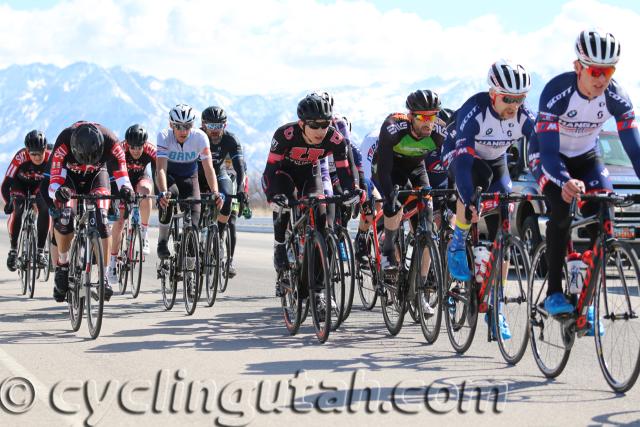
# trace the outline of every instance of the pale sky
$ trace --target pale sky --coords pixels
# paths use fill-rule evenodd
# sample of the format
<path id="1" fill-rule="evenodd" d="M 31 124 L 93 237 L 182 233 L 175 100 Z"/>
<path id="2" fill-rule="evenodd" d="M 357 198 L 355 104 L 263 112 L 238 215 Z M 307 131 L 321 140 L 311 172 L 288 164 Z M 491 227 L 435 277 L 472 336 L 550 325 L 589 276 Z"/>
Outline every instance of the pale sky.
<path id="1" fill-rule="evenodd" d="M 291 92 L 320 87 L 361 86 L 390 81 L 413 82 L 436 76 L 446 79 L 484 76 L 489 65 L 501 57 L 510 58 L 547 77 L 570 69 L 574 56 L 573 43 L 581 29 L 596 27 L 612 32 L 621 42 L 623 54 L 616 73 L 617 80 L 637 84 L 636 70 L 640 67 L 640 46 L 637 27 L 640 22 L 640 2 L 603 0 L 543 1 L 518 2 L 508 1 L 460 1 L 456 2 L 415 0 L 263 0 L 259 1 L 163 0 L 13 0 L 0 3 L 0 69 L 13 64 L 40 62 L 64 66 L 77 61 L 93 62 L 106 67 L 121 66 L 161 78 L 177 78 L 191 85 L 209 85 L 237 94 Z"/>

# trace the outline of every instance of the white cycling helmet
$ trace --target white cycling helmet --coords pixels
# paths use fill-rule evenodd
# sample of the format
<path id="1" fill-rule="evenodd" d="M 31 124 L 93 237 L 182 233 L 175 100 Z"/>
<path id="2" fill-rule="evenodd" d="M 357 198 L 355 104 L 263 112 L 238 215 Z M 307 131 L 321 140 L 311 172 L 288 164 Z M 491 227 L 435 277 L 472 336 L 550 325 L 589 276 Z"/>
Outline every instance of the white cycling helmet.
<path id="1" fill-rule="evenodd" d="M 194 109 L 190 106 L 186 104 L 178 104 L 170 110 L 170 121 L 174 123 L 185 124 L 194 123 L 196 119 L 196 115 Z"/>
<path id="2" fill-rule="evenodd" d="M 498 92 L 516 94 L 525 94 L 531 89 L 531 78 L 529 74 L 523 66 L 519 64 L 513 64 L 506 60 L 502 59 L 491 65 L 488 74 L 488 82 L 491 87 Z"/>
<path id="3" fill-rule="evenodd" d="M 582 31 L 576 39 L 575 50 L 579 61 L 587 65 L 606 66 L 613 66 L 618 62 L 620 53 L 620 44 L 616 38 L 610 33 L 599 33 L 596 29 Z"/>

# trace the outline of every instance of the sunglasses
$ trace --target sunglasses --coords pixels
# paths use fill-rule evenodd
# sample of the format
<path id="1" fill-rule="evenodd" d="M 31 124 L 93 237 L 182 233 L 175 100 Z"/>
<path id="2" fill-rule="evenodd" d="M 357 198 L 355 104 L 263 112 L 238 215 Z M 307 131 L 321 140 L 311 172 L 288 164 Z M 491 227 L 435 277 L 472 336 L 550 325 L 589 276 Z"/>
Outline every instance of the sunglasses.
<path id="1" fill-rule="evenodd" d="M 526 97 L 527 96 L 514 96 L 504 95 L 505 94 L 501 95 L 502 99 L 502 101 L 506 104 L 519 104 L 523 103 Z"/>
<path id="2" fill-rule="evenodd" d="M 305 125 L 312 129 L 316 130 L 319 129 L 326 129 L 332 124 L 328 121 L 319 122 L 315 121 L 308 121 L 304 123 L 306 124 Z"/>
<path id="3" fill-rule="evenodd" d="M 191 123 L 184 124 L 172 122 L 172 127 L 176 130 L 183 131 L 190 130 L 193 126 L 193 124 Z"/>
<path id="4" fill-rule="evenodd" d="M 608 79 L 614 74 L 615 70 L 615 66 L 605 67 L 600 67 L 592 65 L 588 65 L 581 62 L 582 67 L 584 68 L 591 77 L 598 78 L 603 75 Z"/>
<path id="5" fill-rule="evenodd" d="M 224 128 L 225 124 L 226 123 L 204 123 L 205 128 L 209 130 L 220 130 Z"/>
<path id="6" fill-rule="evenodd" d="M 437 117 L 437 113 L 431 114 L 419 114 L 413 113 L 413 115 L 418 121 L 425 122 L 432 122 L 436 121 Z"/>
<path id="7" fill-rule="evenodd" d="M 32 157 L 40 157 L 44 155 L 44 152 L 29 152 L 29 156 Z"/>

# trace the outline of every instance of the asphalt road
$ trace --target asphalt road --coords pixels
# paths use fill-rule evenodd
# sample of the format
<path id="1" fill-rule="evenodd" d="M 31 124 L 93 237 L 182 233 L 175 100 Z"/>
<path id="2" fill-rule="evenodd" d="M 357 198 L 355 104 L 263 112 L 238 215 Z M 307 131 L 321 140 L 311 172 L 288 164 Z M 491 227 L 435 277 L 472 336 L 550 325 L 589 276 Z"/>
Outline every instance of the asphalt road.
<path id="1" fill-rule="evenodd" d="M 104 426 L 155 425 L 319 425 L 447 425 L 640 425 L 640 385 L 622 397 L 610 391 L 599 370 L 593 338 L 578 339 L 564 373 L 553 382 L 542 377 L 528 351 L 519 365 L 510 368 L 502 359 L 496 344 L 486 342 L 486 325 L 480 323 L 475 341 L 465 356 L 455 355 L 444 332 L 433 346 L 425 344 L 419 326 L 407 323 L 397 338 L 387 334 L 379 307 L 370 312 L 359 309 L 359 298 L 349 320 L 322 345 L 317 343 L 309 320 L 296 336 L 290 336 L 284 326 L 278 300 L 274 298 L 271 235 L 240 232 L 236 260 L 239 273 L 212 308 L 199 305 L 194 316 L 186 316 L 180 293 L 173 311 L 165 311 L 155 273 L 155 256 L 146 261 L 141 295 L 134 301 L 129 295 L 115 297 L 106 305 L 101 337 L 89 340 L 85 321 L 78 333 L 71 333 L 66 304 L 56 304 L 51 297 L 53 283 L 38 283 L 34 300 L 19 295 L 18 275 L 0 266 L 0 426 L 100 425 Z M 0 235 L 2 257 L 8 253 L 6 232 Z M 485 398 L 476 402 L 477 389 Z M 152 234 L 152 249 L 155 245 L 155 229 Z"/>

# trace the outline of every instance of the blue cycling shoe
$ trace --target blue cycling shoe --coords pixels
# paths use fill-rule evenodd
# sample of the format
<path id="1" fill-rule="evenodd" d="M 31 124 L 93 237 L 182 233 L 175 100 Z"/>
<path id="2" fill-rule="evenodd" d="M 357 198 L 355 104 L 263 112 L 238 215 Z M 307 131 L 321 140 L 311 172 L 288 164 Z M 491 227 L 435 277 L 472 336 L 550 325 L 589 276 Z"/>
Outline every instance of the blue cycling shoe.
<path id="1" fill-rule="evenodd" d="M 590 328 L 586 334 L 586 336 L 594 336 L 595 334 L 595 310 L 594 306 L 589 306 L 587 313 L 587 321 L 591 324 Z M 598 320 L 599 324 L 599 336 L 604 336 L 605 332 L 605 330 L 604 326 L 600 320 Z"/>
<path id="2" fill-rule="evenodd" d="M 499 314 L 499 327 L 501 336 L 504 341 L 509 340 L 512 336 L 507 322 L 502 314 Z M 485 313 L 485 322 L 489 324 L 489 318 L 488 313 Z M 496 335 L 495 326 L 496 325 L 492 325 L 493 331 L 492 331 L 494 336 Z"/>
<path id="3" fill-rule="evenodd" d="M 471 278 L 471 273 L 469 269 L 468 263 L 467 256 L 465 249 L 452 250 L 450 248 L 447 252 L 447 259 L 449 271 L 451 276 L 455 279 L 461 281 L 469 281 Z"/>
<path id="4" fill-rule="evenodd" d="M 547 313 L 552 316 L 563 314 L 571 314 L 574 310 L 574 306 L 568 302 L 565 296 L 562 292 L 556 292 L 546 297 L 544 304 L 544 308 Z"/>

